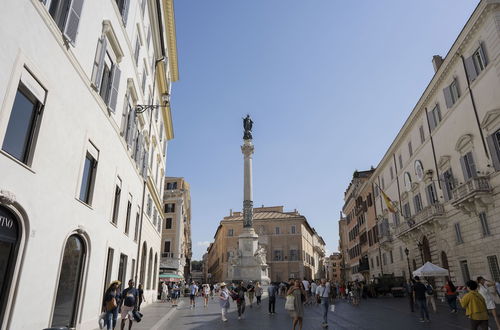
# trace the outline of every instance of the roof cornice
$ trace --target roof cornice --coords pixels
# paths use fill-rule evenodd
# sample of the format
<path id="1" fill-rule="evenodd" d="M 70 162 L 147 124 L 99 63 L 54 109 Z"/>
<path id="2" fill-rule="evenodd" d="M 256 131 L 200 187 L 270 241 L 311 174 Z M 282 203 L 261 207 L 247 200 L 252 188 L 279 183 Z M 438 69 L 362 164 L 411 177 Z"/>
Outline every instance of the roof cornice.
<path id="1" fill-rule="evenodd" d="M 163 4 L 165 21 L 165 26 L 167 34 L 167 47 L 169 59 L 169 64 L 171 72 L 172 79 L 173 83 L 179 79 L 178 62 L 176 32 L 175 22 L 174 3 L 173 5 L 174 0 L 163 0 Z"/>

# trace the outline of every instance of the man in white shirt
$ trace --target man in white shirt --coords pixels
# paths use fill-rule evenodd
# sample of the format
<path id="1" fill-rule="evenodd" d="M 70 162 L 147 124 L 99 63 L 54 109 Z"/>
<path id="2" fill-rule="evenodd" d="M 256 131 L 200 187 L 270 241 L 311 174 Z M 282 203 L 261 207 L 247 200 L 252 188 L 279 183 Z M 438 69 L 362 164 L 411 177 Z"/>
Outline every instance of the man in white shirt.
<path id="1" fill-rule="evenodd" d="M 330 289 L 330 285 L 331 284 L 327 283 L 326 279 L 321 279 L 321 284 L 317 287 L 316 291 L 316 295 L 321 301 L 321 305 L 323 309 L 323 320 L 322 327 L 327 329 L 328 325 L 328 319 L 329 301 Z"/>
<path id="2" fill-rule="evenodd" d="M 315 305 L 316 295 L 316 290 L 318 286 L 319 285 L 315 282 L 317 281 L 312 281 L 311 284 L 311 292 L 310 303 L 313 305 Z"/>

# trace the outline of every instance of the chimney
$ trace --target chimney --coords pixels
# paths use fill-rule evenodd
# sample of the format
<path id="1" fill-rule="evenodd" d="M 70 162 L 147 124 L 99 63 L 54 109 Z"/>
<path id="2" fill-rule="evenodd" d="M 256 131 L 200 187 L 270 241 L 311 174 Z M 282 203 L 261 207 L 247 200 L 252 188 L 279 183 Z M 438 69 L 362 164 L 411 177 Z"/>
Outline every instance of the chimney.
<path id="1" fill-rule="evenodd" d="M 434 55 L 432 61 L 435 73 L 438 71 L 443 62 L 443 58 L 439 55 Z"/>
<path id="2" fill-rule="evenodd" d="M 230 216 L 233 216 L 233 212 L 231 208 L 230 211 Z"/>

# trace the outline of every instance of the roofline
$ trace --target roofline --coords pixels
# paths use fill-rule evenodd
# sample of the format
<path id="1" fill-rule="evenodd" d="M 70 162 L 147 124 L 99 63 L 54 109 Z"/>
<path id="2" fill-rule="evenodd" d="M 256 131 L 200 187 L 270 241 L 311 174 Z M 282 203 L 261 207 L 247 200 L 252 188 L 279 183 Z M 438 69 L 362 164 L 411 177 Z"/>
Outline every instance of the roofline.
<path id="1" fill-rule="evenodd" d="M 177 43 L 176 34 L 175 17 L 174 4 L 174 0 L 163 0 L 163 6 L 165 11 L 165 15 L 167 36 L 167 47 L 169 58 L 169 64 L 172 75 L 172 82 L 179 80 L 178 62 Z"/>

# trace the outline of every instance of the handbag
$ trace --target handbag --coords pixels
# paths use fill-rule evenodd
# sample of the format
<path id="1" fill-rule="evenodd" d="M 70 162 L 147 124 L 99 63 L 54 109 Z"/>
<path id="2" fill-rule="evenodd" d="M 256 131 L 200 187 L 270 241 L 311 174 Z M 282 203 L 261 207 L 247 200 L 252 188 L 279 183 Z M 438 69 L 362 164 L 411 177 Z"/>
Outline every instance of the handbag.
<path id="1" fill-rule="evenodd" d="M 285 310 L 290 311 L 294 311 L 295 309 L 295 297 L 292 295 L 288 295 L 286 298 L 285 306 Z"/>
<path id="2" fill-rule="evenodd" d="M 105 321 L 104 318 L 106 314 L 106 312 L 102 312 L 104 313 L 101 313 L 98 319 L 99 330 L 100 329 L 104 329 L 105 325 Z"/>
<path id="3" fill-rule="evenodd" d="M 117 307 L 117 303 L 116 298 L 113 297 L 112 299 L 106 302 L 106 310 L 109 311 L 110 311 L 116 308 Z"/>

